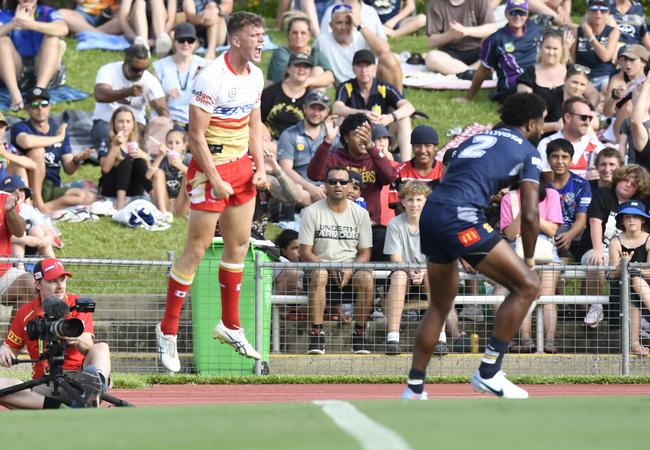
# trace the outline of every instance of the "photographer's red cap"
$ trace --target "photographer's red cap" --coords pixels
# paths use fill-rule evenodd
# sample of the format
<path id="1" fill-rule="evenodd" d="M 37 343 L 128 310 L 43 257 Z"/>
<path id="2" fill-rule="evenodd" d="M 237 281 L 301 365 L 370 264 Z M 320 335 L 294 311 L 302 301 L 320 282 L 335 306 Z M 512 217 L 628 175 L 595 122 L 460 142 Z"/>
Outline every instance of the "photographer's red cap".
<path id="1" fill-rule="evenodd" d="M 47 258 L 36 263 L 33 270 L 33 275 L 35 280 L 39 280 L 44 279 L 48 281 L 53 281 L 63 275 L 71 277 L 71 273 L 66 271 L 61 261 L 55 258 Z"/>

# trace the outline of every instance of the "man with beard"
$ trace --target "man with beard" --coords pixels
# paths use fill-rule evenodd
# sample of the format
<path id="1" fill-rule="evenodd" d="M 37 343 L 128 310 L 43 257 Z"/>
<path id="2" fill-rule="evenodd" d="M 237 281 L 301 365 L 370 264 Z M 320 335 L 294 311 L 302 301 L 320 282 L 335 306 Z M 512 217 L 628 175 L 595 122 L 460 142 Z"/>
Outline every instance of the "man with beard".
<path id="1" fill-rule="evenodd" d="M 501 127 L 474 136 L 460 145 L 441 182 L 428 198 L 421 215 L 420 224 L 422 253 L 427 256 L 427 269 L 431 301 L 417 331 L 412 364 L 403 398 L 417 400 L 428 398 L 424 388 L 425 372 L 446 317 L 452 307 L 459 285 L 458 261 L 461 257 L 478 271 L 507 288 L 509 292 L 496 314 L 494 327 L 479 368 L 473 374 L 471 383 L 476 391 L 490 393 L 503 398 L 528 398 L 527 392 L 510 382 L 500 369 L 503 357 L 513 336 L 517 331 L 531 304 L 538 294 L 540 283 L 534 268 L 535 264 L 534 253 L 539 227 L 538 201 L 541 160 L 535 146 L 543 131 L 545 102 L 537 95 L 517 93 L 507 98 L 500 111 Z M 502 187 L 514 183 L 519 182 L 521 194 L 521 229 L 524 252 L 524 261 L 518 258 L 507 242 L 487 223 L 484 212 L 493 194 Z"/>
<path id="2" fill-rule="evenodd" d="M 326 131 L 323 122 L 327 118 L 329 110 L 329 99 L 325 93 L 321 91 L 314 90 L 307 94 L 303 107 L 304 119 L 281 133 L 277 146 L 277 160 L 282 168 L 292 180 L 304 189 L 303 197 L 299 201 L 299 205 L 307 206 L 325 197 L 325 192 L 321 183 L 315 183 L 309 180 L 306 172 L 310 161 L 323 141 Z"/>

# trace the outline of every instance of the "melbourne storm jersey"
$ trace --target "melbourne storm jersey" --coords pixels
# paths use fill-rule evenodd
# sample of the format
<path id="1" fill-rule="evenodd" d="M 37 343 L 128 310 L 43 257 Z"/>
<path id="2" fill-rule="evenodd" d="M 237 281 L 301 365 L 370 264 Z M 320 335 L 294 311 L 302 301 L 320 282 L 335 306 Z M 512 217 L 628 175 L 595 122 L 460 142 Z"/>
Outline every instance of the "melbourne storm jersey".
<path id="1" fill-rule="evenodd" d="M 214 159 L 217 164 L 237 159 L 247 153 L 248 149 L 250 115 L 252 110 L 260 107 L 260 102 L 264 81 L 263 72 L 257 67 L 249 62 L 247 75 L 237 75 L 233 70 L 228 61 L 228 52 L 225 52 L 200 72 L 194 84 L 190 103 L 211 114 L 210 123 L 205 136 Z"/>
<path id="2" fill-rule="evenodd" d="M 430 195 L 428 200 L 434 203 L 453 206 L 472 207 L 482 209 L 488 206 L 490 197 L 501 188 L 509 185 L 516 181 L 530 181 L 538 183 L 541 169 L 541 160 L 537 150 L 518 130 L 510 128 L 500 128 L 478 134 L 464 141 L 458 148 L 457 156 L 450 162 L 448 169 L 437 188 Z"/>

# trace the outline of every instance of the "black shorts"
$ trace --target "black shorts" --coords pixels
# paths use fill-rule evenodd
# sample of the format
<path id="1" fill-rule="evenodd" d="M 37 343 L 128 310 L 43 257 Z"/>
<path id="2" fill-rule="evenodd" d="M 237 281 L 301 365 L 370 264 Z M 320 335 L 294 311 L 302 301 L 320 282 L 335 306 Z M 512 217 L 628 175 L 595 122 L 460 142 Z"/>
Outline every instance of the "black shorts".
<path id="1" fill-rule="evenodd" d="M 477 62 L 480 58 L 480 47 L 475 49 L 460 51 L 453 49 L 447 46 L 444 46 L 438 49 L 456 59 L 461 61 L 465 64 L 469 66 Z"/>

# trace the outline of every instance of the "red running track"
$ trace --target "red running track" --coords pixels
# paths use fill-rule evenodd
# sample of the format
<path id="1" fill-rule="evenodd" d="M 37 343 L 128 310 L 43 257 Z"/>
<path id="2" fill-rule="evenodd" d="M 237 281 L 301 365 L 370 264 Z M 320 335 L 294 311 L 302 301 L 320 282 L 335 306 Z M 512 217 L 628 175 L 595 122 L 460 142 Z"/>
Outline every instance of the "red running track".
<path id="1" fill-rule="evenodd" d="M 142 389 L 114 389 L 110 393 L 137 406 L 247 403 L 292 402 L 308 402 L 316 400 L 389 400 L 399 399 L 404 386 L 400 384 L 310 384 L 303 385 L 289 384 L 249 385 L 188 385 L 157 385 Z M 610 385 L 593 385 L 522 385 L 532 397 L 561 396 L 631 396 L 650 395 L 650 384 Z M 445 384 L 435 385 L 431 384 L 426 387 L 430 398 L 475 398 L 488 395 L 480 395 L 474 392 L 468 384 Z"/>

